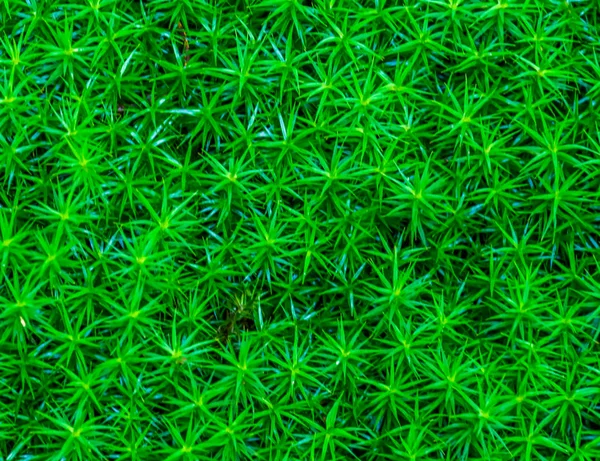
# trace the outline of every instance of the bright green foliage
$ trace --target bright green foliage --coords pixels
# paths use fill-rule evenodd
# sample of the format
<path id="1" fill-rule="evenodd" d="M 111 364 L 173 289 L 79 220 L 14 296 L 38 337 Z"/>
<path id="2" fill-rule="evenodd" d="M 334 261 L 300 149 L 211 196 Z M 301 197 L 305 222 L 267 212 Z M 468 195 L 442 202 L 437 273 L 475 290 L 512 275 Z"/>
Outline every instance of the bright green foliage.
<path id="1" fill-rule="evenodd" d="M 394 460 L 536 460 L 591 461 L 600 459 L 600 3 L 596 0 L 169 0 L 1 0 L 0 11 L 0 460 Z"/>

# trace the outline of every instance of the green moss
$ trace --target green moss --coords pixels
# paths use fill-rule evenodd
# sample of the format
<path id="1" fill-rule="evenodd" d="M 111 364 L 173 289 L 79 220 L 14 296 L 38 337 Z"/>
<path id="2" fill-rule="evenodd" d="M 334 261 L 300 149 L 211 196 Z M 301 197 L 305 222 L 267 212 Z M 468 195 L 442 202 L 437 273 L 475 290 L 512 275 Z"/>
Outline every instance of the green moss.
<path id="1" fill-rule="evenodd" d="M 0 11 L 0 460 L 411 460 L 600 460 L 599 306 L 600 148 L 598 105 L 600 97 L 600 1 L 400 1 L 299 0 L 47 1 L 3 0 Z"/>

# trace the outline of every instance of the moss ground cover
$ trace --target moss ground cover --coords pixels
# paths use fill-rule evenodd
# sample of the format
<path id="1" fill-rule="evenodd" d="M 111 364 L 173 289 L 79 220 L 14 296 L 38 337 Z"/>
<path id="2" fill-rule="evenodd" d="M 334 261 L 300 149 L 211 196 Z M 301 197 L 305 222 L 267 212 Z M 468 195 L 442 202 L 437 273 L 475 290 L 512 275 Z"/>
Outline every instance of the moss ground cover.
<path id="1" fill-rule="evenodd" d="M 600 1 L 510 0 L 485 1 L 215 0 L 90 1 L 1 0 L 0 19 L 0 460 L 518 460 L 600 460 L 600 130 Z"/>

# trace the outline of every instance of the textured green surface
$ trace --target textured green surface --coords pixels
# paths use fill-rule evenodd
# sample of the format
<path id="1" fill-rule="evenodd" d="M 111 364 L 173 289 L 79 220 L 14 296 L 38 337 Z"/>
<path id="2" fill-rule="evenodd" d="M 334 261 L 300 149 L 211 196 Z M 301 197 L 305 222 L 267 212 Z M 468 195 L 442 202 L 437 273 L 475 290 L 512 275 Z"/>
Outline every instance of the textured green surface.
<path id="1" fill-rule="evenodd" d="M 600 298 L 600 136 L 600 1 L 299 1 L 108 1 L 0 0 L 0 144 L 0 460 L 8 460 L 520 460 L 600 460 L 599 328 Z"/>

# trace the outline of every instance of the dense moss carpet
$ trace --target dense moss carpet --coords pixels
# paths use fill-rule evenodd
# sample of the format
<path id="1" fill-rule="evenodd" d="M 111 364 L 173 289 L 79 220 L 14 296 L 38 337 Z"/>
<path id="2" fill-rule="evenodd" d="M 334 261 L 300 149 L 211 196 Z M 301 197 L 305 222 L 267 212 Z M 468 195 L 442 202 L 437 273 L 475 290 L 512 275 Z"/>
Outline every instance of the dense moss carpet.
<path id="1" fill-rule="evenodd" d="M 597 461 L 600 457 L 600 233 L 600 0 L 512 0 L 474 1 L 204 0 L 0 0 L 0 460 L 170 460 L 522 460 Z"/>

